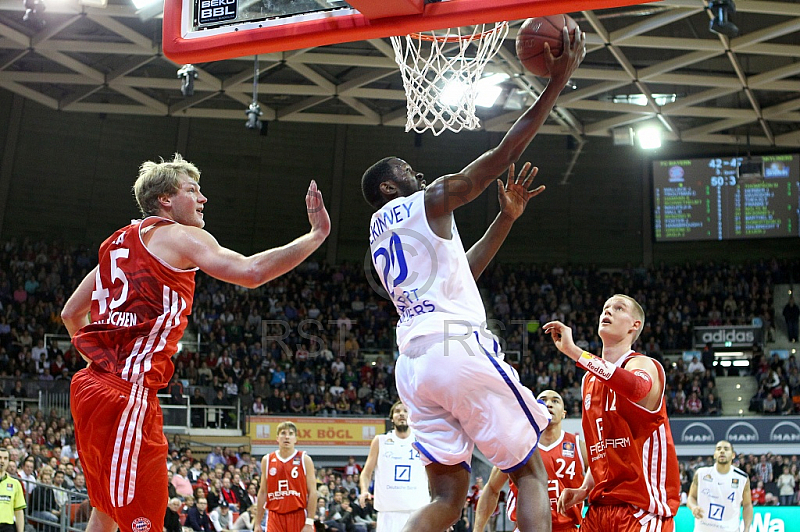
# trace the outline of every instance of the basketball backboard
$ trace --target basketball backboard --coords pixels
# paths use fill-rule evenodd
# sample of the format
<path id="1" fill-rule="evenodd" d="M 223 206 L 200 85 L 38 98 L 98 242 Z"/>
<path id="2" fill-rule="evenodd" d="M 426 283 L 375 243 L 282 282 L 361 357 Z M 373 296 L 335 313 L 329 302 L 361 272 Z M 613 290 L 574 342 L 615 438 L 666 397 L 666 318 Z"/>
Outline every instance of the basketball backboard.
<path id="1" fill-rule="evenodd" d="M 250 55 L 284 51 L 347 42 L 404 35 L 409 33 L 508 20 L 516 20 L 537 16 L 638 4 L 643 0 L 347 0 L 203 0 L 165 0 L 163 25 L 163 51 L 166 56 L 178 63 L 199 63 Z"/>

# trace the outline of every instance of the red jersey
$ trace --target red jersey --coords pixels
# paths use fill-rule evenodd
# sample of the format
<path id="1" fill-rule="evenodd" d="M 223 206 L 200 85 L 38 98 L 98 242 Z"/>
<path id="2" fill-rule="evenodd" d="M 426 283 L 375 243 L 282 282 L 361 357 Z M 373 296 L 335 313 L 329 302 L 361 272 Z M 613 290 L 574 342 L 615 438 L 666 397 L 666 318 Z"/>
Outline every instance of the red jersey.
<path id="1" fill-rule="evenodd" d="M 509 480 L 509 492 L 508 496 L 506 500 L 506 511 L 509 521 L 516 523 L 516 510 L 518 494 L 518 490 L 516 486 L 510 478 Z M 517 529 L 515 526 L 515 530 Z"/>
<path id="2" fill-rule="evenodd" d="M 553 529 L 578 527 L 581 523 L 583 504 L 578 504 L 567 510 L 567 515 L 560 514 L 557 510 L 557 500 L 564 488 L 578 488 L 583 484 L 585 466 L 580 449 L 578 435 L 561 431 L 561 436 L 551 446 L 545 446 L 540 443 L 538 447 L 548 475 L 548 489 L 551 511 Z"/>
<path id="3" fill-rule="evenodd" d="M 270 454 L 267 461 L 267 470 L 263 473 L 267 475 L 267 494 L 265 507 L 270 513 L 274 512 L 284 514 L 307 508 L 308 498 L 308 487 L 304 459 L 305 453 L 297 450 L 293 455 L 286 459 L 281 458 L 277 451 Z"/>
<path id="4" fill-rule="evenodd" d="M 589 465 L 596 485 L 589 495 L 590 504 L 608 505 L 629 504 L 646 512 L 666 517 L 675 516 L 680 502 L 680 479 L 678 463 L 663 396 L 657 410 L 652 412 L 618 395 L 596 376 L 588 373 L 583 377 L 582 390 L 584 411 L 582 427 L 587 446 Z M 643 355 L 631 351 L 617 362 L 617 367 L 623 367 L 634 357 Z M 661 365 L 654 361 L 658 369 L 660 382 L 665 383 L 664 371 Z"/>
<path id="5" fill-rule="evenodd" d="M 99 248 L 99 261 L 91 305 L 91 323 L 77 332 L 73 338 L 74 345 L 100 370 L 150 389 L 161 389 L 167 386 L 174 371 L 171 358 L 177 351 L 177 345 L 187 324 L 193 301 L 195 269 L 185 270 L 174 268 L 151 253 L 144 244 L 142 235 L 160 223 L 177 223 L 160 217 L 150 217 L 142 221 L 136 221 L 114 233 Z"/>

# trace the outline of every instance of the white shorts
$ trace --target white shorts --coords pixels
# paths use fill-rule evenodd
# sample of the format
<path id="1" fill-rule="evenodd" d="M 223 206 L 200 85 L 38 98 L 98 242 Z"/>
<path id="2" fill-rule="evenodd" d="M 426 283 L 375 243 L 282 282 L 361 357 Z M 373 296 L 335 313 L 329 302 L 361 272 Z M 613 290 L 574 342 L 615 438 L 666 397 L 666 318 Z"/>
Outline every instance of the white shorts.
<path id="1" fill-rule="evenodd" d="M 397 361 L 395 372 L 398 393 L 410 412 L 410 423 L 418 440 L 415 444 L 426 464 L 433 462 L 449 465 L 461 465 L 469 470 L 474 444 L 495 465 L 505 472 L 512 472 L 526 463 L 537 446 L 540 434 L 547 426 L 551 417 L 545 406 L 536 399 L 531 391 L 520 383 L 516 371 L 504 361 L 496 339 L 475 333 L 469 337 L 451 337 L 443 342 L 441 335 L 430 335 L 413 339 Z"/>
<path id="2" fill-rule="evenodd" d="M 412 511 L 404 512 L 380 511 L 377 515 L 376 532 L 402 532 L 402 531 L 413 512 Z"/>

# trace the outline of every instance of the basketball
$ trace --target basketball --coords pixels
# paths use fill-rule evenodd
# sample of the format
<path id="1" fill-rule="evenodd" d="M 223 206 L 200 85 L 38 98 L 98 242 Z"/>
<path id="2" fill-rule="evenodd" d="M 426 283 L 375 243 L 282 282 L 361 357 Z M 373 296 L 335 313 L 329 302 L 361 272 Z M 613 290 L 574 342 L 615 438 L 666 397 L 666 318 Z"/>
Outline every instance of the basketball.
<path id="1" fill-rule="evenodd" d="M 564 14 L 527 19 L 521 26 L 516 39 L 516 51 L 518 59 L 529 72 L 541 77 L 549 77 L 549 72 L 546 65 L 545 58 L 544 43 L 548 43 L 554 57 L 560 56 L 563 50 L 562 29 L 565 25 L 569 30 L 570 39 L 574 38 L 577 24 L 572 18 Z"/>

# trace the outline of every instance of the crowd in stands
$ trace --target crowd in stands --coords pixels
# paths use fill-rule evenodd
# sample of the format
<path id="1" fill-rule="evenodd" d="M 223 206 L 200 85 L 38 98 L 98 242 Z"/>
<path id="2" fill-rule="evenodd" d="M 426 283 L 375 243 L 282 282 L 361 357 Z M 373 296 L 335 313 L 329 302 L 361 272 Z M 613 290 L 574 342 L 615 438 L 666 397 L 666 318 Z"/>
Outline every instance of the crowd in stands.
<path id="1" fill-rule="evenodd" d="M 396 397 L 393 375 L 395 309 L 371 287 L 360 264 L 329 265 L 309 261 L 296 270 L 257 289 L 247 290 L 199 274 L 188 336 L 197 335 L 200 346 L 185 346 L 175 359 L 175 378 L 168 392 L 179 405 L 189 396 L 195 404 L 229 405 L 241 402 L 242 414 L 343 415 L 385 415 Z M 692 348 L 691 326 L 761 322 L 766 338 L 774 334 L 773 285 L 800 277 L 800 261 L 757 260 L 743 265 L 706 262 L 611 269 L 584 266 L 492 265 L 479 281 L 492 327 L 497 331 L 512 362 L 517 364 L 522 382 L 537 393 L 546 388 L 563 390 L 570 415 L 580 414 L 579 387 L 581 375 L 537 328 L 555 318 L 572 325 L 577 344 L 589 351 L 600 351 L 595 322 L 604 301 L 611 293 L 629 293 L 646 308 L 647 320 L 636 348 L 660 360 L 663 354 Z M 96 255 L 86 247 L 13 239 L 0 244 L 0 375 L 18 379 L 24 384 L 5 393 L 25 393 L 25 381 L 50 380 L 66 391 L 70 377 L 84 362 L 66 342 L 44 345 L 45 333 L 65 335 L 59 312 L 71 291 L 96 262 Z M 721 412 L 712 371 L 669 367 L 669 406 L 674 415 Z M 776 379 L 793 395 L 791 367 L 761 379 L 768 385 Z M 233 424 L 236 413 L 222 419 L 223 426 Z M 772 392 L 779 405 L 782 397 Z"/>
<path id="2" fill-rule="evenodd" d="M 800 412 L 800 367 L 794 354 L 790 355 L 787 360 L 774 356 L 770 358 L 761 356 L 754 360 L 753 367 L 758 386 L 757 392 L 751 401 L 750 410 L 769 415 L 787 415 Z"/>

